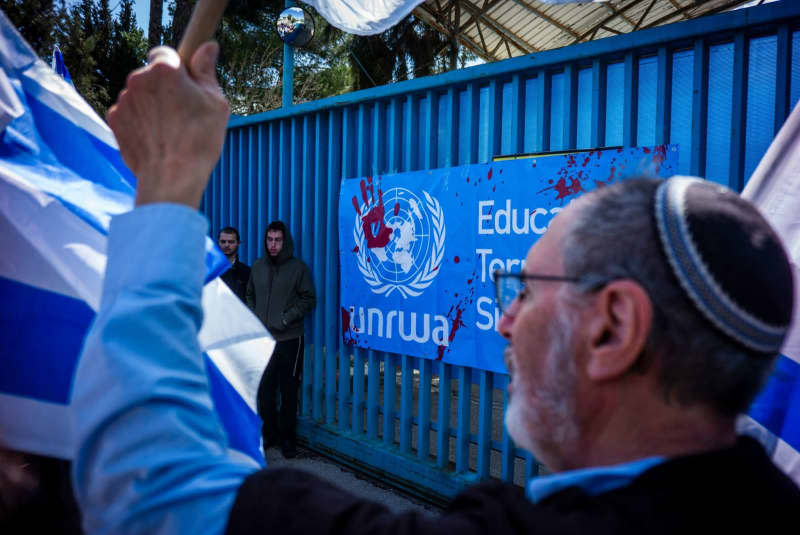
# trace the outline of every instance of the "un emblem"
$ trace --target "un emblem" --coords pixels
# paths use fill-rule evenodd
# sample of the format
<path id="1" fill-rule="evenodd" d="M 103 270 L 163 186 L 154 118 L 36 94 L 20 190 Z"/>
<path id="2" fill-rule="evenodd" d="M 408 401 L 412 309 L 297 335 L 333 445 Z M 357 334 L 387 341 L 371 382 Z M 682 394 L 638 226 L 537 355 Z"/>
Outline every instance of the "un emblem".
<path id="1" fill-rule="evenodd" d="M 397 187 L 379 193 L 378 197 L 362 204 L 356 215 L 353 236 L 356 244 L 358 269 L 374 293 L 389 296 L 396 290 L 403 298 L 419 296 L 432 282 L 438 273 L 443 257 L 446 232 L 444 217 L 440 204 L 436 199 L 423 190 L 424 200 L 408 189 Z"/>

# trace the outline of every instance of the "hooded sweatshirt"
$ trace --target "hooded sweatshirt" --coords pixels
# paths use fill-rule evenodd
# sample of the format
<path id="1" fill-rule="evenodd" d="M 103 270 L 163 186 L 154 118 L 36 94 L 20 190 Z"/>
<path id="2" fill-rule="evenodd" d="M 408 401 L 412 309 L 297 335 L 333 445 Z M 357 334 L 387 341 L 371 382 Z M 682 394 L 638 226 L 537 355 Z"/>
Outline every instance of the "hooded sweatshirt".
<path id="1" fill-rule="evenodd" d="M 293 240 L 288 228 L 281 222 L 284 237 L 282 249 L 275 258 L 269 255 L 267 244 L 267 232 L 264 236 L 264 249 L 266 254 L 255 261 L 251 269 L 251 275 L 247 285 L 246 296 L 247 305 L 256 315 L 277 341 L 287 340 L 300 337 L 304 334 L 303 318 L 314 308 L 316 300 L 314 288 L 309 269 L 303 261 L 293 256 Z"/>

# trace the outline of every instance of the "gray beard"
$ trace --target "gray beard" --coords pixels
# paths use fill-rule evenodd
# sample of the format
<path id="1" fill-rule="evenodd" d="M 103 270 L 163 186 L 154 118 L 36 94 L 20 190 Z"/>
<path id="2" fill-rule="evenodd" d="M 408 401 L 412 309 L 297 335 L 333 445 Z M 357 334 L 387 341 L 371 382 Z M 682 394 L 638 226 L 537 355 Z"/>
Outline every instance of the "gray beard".
<path id="1" fill-rule="evenodd" d="M 576 372 L 571 347 L 574 325 L 570 313 L 559 301 L 553 319 L 547 330 L 549 345 L 545 358 L 551 368 L 547 374 L 552 380 L 545 388 L 521 390 L 515 387 L 504 421 L 509 434 L 517 445 L 544 459 L 548 458 L 547 452 L 559 449 L 576 441 L 578 434 L 574 395 Z"/>

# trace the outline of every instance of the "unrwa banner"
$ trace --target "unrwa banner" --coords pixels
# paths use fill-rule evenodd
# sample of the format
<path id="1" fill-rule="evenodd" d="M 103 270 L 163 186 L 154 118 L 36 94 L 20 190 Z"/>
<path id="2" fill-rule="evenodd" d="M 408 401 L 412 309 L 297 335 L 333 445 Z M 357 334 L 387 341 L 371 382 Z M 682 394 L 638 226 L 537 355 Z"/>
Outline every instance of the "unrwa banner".
<path id="1" fill-rule="evenodd" d="M 545 232 L 553 217 L 578 195 L 631 176 L 671 176 L 677 168 L 678 150 L 673 144 L 653 147 L 624 148 L 556 155 L 345 180 L 341 186 L 339 220 L 342 331 L 345 344 L 432 359 L 505 373 L 502 355 L 504 342 L 495 330 L 501 313 L 495 303 L 493 274 L 496 269 L 519 273 L 530 246 Z"/>

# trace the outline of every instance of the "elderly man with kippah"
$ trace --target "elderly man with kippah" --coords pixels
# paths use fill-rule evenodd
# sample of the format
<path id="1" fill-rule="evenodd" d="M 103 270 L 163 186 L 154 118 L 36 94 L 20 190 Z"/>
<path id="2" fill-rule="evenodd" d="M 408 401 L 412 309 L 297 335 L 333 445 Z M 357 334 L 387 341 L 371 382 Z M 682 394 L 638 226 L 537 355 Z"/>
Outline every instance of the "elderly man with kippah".
<path id="1" fill-rule="evenodd" d="M 560 534 L 765 533 L 774 528 L 793 531 L 800 508 L 800 490 L 772 464 L 757 441 L 736 435 L 735 417 L 748 407 L 769 373 L 789 327 L 794 302 L 790 264 L 776 234 L 753 206 L 729 190 L 697 179 L 630 180 L 589 193 L 563 210 L 529 253 L 522 273 L 496 273 L 497 297 L 504 314 L 498 328 L 509 343 L 506 359 L 511 377 L 506 424 L 515 441 L 541 459 L 554 473 L 531 480 L 524 488 L 492 480 L 460 493 L 442 515 L 394 514 L 380 504 L 365 501 L 304 471 L 261 469 L 229 451 L 210 400 L 197 333 L 201 323 L 202 266 L 207 222 L 196 210 L 224 137 L 227 110 L 214 76 L 215 45 L 203 45 L 193 57 L 190 70 L 174 61 L 174 52 L 158 49 L 148 66 L 128 77 L 128 88 L 108 115 L 126 162 L 138 177 L 137 208 L 112 220 L 102 307 L 86 342 L 79 367 L 92 369 L 98 383 L 75 381 L 76 431 L 81 443 L 73 476 L 87 531 L 109 533 L 383 533 L 390 534 L 556 533 Z M 181 143 L 143 144 L 153 132 L 179 132 Z M 161 112 L 142 117 L 137 111 L 158 105 Z M 146 265 L 148 270 L 129 270 L 129 265 Z"/>

